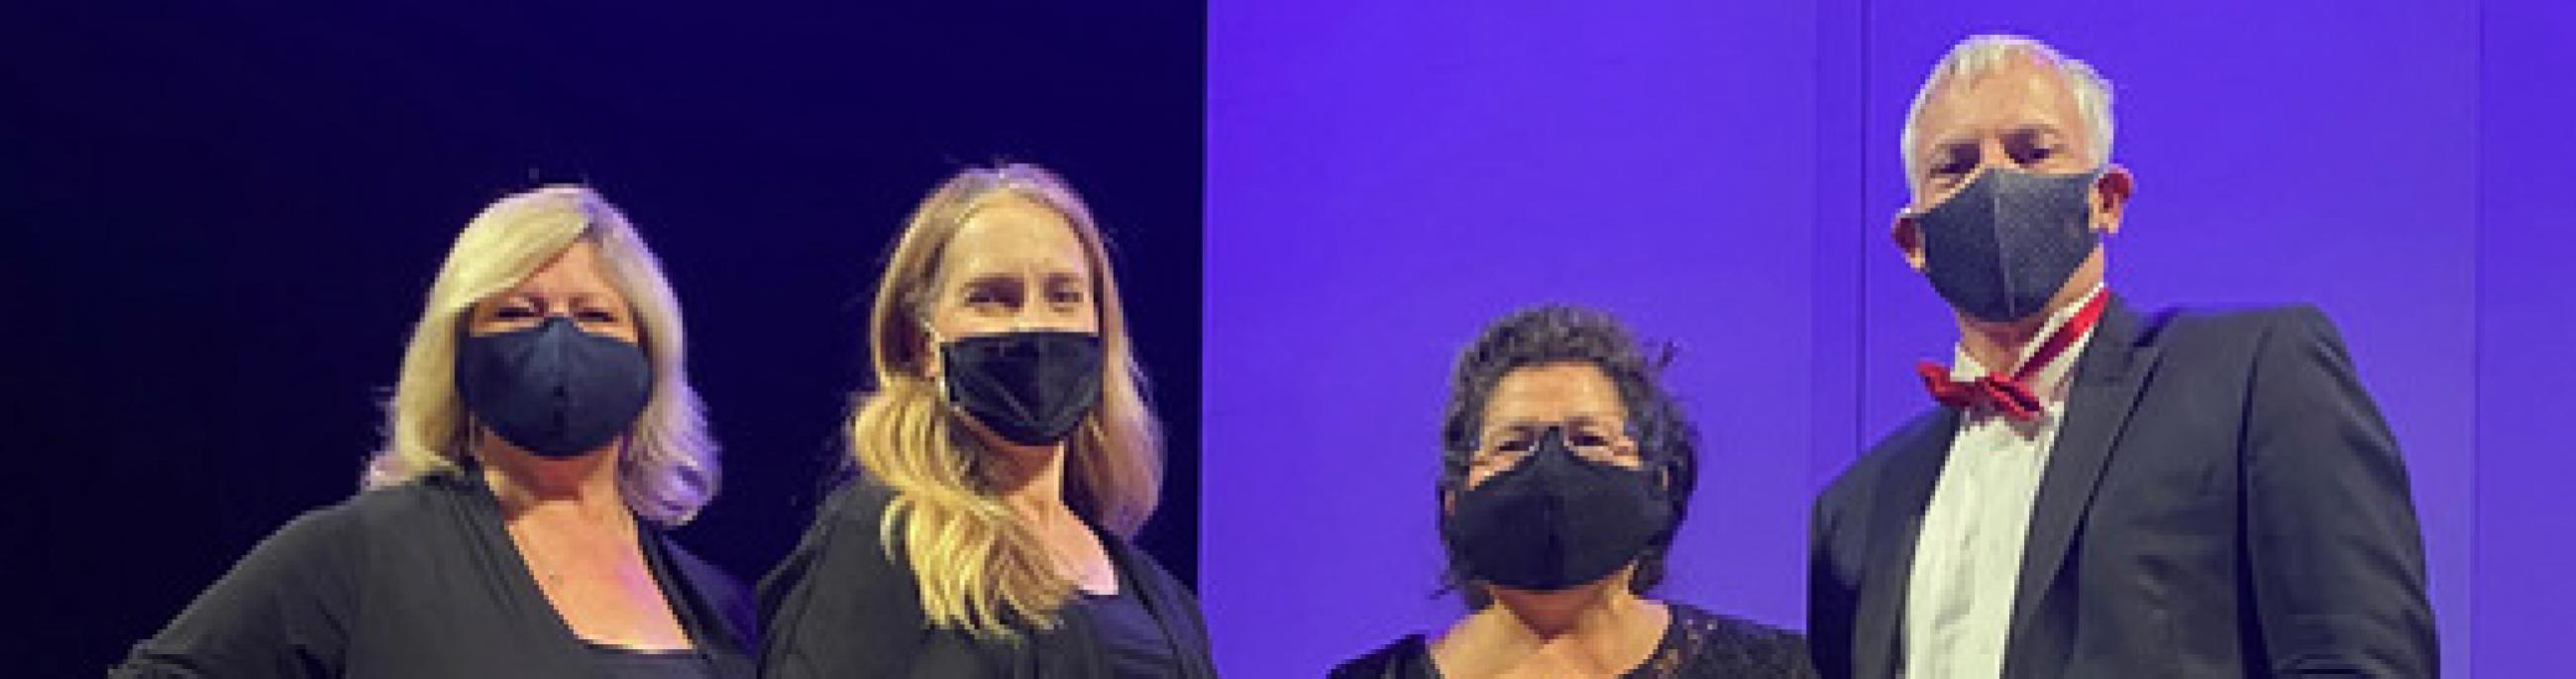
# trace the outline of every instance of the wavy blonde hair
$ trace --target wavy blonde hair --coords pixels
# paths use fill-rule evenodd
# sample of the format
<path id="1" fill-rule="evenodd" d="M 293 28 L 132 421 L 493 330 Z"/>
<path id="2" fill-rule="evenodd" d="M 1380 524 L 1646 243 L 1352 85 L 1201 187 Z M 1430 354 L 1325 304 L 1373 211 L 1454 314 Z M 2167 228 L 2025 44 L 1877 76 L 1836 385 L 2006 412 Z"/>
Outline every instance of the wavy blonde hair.
<path id="1" fill-rule="evenodd" d="M 1083 246 L 1090 270 L 1105 358 L 1101 399 L 1067 441 L 1066 502 L 1078 513 L 1122 537 L 1132 537 L 1158 504 L 1162 460 L 1158 426 L 1146 401 L 1143 370 L 1135 358 L 1104 239 L 1078 195 L 1057 176 L 1033 165 L 1016 164 L 963 171 L 946 181 L 916 208 L 890 257 L 877 290 L 869 327 L 876 391 L 860 394 L 847 434 L 855 460 L 868 475 L 895 492 L 880 531 L 890 556 L 907 560 L 920 592 L 925 616 L 932 624 L 988 637 L 1015 638 L 1014 623 L 1051 629 L 1073 585 L 1056 571 L 1050 553 L 999 499 L 979 472 L 979 447 L 964 429 L 930 371 L 937 354 L 927 326 L 947 246 L 972 215 L 1001 197 L 1019 197 L 1047 207 L 1065 217 Z"/>
<path id="2" fill-rule="evenodd" d="M 548 186 L 501 198 L 478 214 L 458 236 L 428 294 L 427 305 L 411 336 L 394 391 L 386 406 L 385 446 L 368 461 L 362 488 L 401 484 L 434 474 L 458 472 L 469 453 L 473 425 L 456 388 L 455 365 L 464 321 L 475 304 L 513 287 L 577 243 L 594 243 L 606 278 L 623 294 L 640 326 L 642 343 L 655 375 L 646 407 L 626 436 L 617 463 L 619 489 L 627 505 L 640 516 L 666 528 L 686 524 L 715 494 L 721 481 L 716 446 L 706 430 L 702 404 L 685 375 L 682 313 L 658 262 L 625 217 L 594 190 L 580 186 Z"/>

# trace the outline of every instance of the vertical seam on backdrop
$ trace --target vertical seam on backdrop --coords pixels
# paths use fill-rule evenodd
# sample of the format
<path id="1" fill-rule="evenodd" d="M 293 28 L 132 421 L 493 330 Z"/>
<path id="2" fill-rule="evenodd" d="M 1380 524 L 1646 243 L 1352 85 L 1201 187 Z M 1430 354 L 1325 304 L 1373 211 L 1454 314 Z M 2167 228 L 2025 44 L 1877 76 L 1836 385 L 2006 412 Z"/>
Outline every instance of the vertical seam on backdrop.
<path id="1" fill-rule="evenodd" d="M 1867 442 L 1865 397 L 1867 342 L 1869 337 L 1868 290 L 1867 268 L 1865 264 L 1867 237 L 1857 238 L 1852 260 L 1854 332 L 1852 351 L 1851 429 L 1849 447 L 1853 459 L 1845 462 L 1846 467 L 1863 453 Z M 1865 202 L 1867 193 L 1867 130 L 1868 97 L 1872 89 L 1870 44 L 1873 10 L 1871 0 L 1854 0 L 1858 8 L 1854 30 L 1857 55 L 1855 66 L 1857 84 L 1850 114 L 1857 125 L 1852 144 L 1856 162 L 1852 176 L 1854 199 Z"/>

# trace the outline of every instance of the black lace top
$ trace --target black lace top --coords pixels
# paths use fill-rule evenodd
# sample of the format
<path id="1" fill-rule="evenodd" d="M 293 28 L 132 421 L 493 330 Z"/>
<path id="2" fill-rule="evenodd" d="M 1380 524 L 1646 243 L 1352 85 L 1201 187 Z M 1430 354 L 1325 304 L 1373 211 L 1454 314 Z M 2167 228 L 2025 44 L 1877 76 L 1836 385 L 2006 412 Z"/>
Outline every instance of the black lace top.
<path id="1" fill-rule="evenodd" d="M 1658 679 L 1691 677 L 1810 678 L 1818 676 L 1809 661 L 1806 643 L 1797 633 L 1676 603 L 1668 603 L 1672 617 L 1660 641 L 1648 658 L 1621 676 L 1633 679 Z M 1427 638 L 1416 633 L 1335 668 L 1329 675 L 1337 679 L 1436 679 L 1442 676 L 1432 660 Z"/>

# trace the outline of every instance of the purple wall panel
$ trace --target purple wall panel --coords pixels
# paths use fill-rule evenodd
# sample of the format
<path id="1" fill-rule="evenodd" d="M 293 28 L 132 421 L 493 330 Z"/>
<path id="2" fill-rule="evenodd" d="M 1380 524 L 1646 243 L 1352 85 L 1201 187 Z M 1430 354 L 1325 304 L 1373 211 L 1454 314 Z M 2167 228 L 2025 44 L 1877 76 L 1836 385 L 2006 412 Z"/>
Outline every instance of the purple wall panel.
<path id="1" fill-rule="evenodd" d="M 1971 32 L 2027 32 L 2096 64 L 2118 87 L 2119 161 L 2137 173 L 2140 188 L 2124 233 L 2111 242 L 2113 286 L 2142 305 L 2313 302 L 2335 318 L 2408 456 L 2424 526 L 2448 675 L 2548 667 L 2576 589 L 2564 576 L 2576 553 L 2559 540 L 2576 498 L 2558 487 L 2576 472 L 2546 426 L 2572 409 L 2576 307 L 2552 252 L 2576 137 L 2565 131 L 2576 14 L 2545 2 L 2161 3 L 2128 6 L 2053 2 L 1612 3 L 1605 7 L 1344 2 L 1214 4 L 1210 7 L 1203 594 L 1224 670 L 1242 676 L 1306 676 L 1407 632 L 1436 630 L 1460 613 L 1453 599 L 1431 599 L 1439 553 L 1430 497 L 1447 361 L 1482 323 L 1521 305 L 1555 300 L 1603 306 L 1683 350 L 1672 377 L 1710 440 L 1702 494 L 1678 551 L 1669 597 L 1782 624 L 1801 625 L 1805 514 L 1812 490 L 1925 400 L 1908 367 L 1917 358 L 1947 358 L 1955 333 L 1944 307 L 1887 243 L 1887 218 L 1906 200 L 1894 143 L 1914 87 L 1945 46 Z"/>
<path id="2" fill-rule="evenodd" d="M 2475 636 L 2471 650 L 2478 670 L 2492 676 L 2534 676 L 2563 667 L 2576 630 L 2566 619 L 2576 600 L 2576 494 L 2568 490 L 2576 475 L 2576 450 L 2567 441 L 2566 424 L 2576 408 L 2576 287 L 2570 287 L 2564 245 L 2575 222 L 2566 204 L 2570 186 L 2576 186 L 2576 131 L 2569 130 L 2568 115 L 2576 105 L 2576 7 L 2566 2 L 2486 2 L 2480 75 L 2478 348 L 2477 490 Z"/>
<path id="3" fill-rule="evenodd" d="M 1794 626 L 1801 620 L 1811 365 L 1812 209 L 1816 173 L 1813 15 L 1802 3 L 1531 3 L 1219 3 L 1211 7 L 1203 596 L 1224 671 L 1239 676 L 1308 676 L 1408 632 L 1437 630 L 1462 612 L 1453 599 L 1431 600 L 1440 554 L 1433 512 L 1438 426 L 1450 359 L 1484 323 L 1522 305 L 1555 300 L 1603 307 L 1682 349 L 1671 376 L 1705 431 L 1707 469 L 1667 592 L 1678 599 Z"/>

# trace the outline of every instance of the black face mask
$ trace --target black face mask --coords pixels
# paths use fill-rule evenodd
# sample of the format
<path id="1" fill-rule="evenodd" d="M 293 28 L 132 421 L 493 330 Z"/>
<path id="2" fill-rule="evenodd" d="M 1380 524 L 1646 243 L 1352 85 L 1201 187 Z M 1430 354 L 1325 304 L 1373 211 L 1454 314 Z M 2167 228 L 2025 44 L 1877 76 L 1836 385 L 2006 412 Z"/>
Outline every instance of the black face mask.
<path id="1" fill-rule="evenodd" d="M 1927 275 L 1937 292 L 1959 311 L 1987 322 L 2017 321 L 2040 311 L 2098 245 L 2099 237 L 2089 227 L 2089 197 L 2100 171 L 2068 175 L 2042 175 L 2002 168 L 1991 168 L 1949 199 L 1914 216 L 1923 241 Z"/>
<path id="2" fill-rule="evenodd" d="M 1630 563 L 1667 531 L 1673 514 L 1665 490 L 1654 473 L 1580 458 L 1565 445 L 1563 430 L 1550 428 L 1517 466 L 1489 477 L 1482 484 L 1456 492 L 1452 509 L 1441 524 L 1444 542 L 1469 577 L 1503 587 L 1540 591 L 1560 590 L 1600 580 Z"/>
<path id="3" fill-rule="evenodd" d="M 584 332 L 569 318 L 552 316 L 536 327 L 491 335 L 462 337 L 454 375 L 464 404 L 476 420 L 513 445 L 546 458 L 567 458 L 589 453 L 630 430 L 649 400 L 654 375 L 643 348 L 621 339 Z"/>
<path id="4" fill-rule="evenodd" d="M 942 345 L 943 374 L 948 401 L 1003 438 L 1021 445 L 1048 445 L 1063 441 L 1097 404 L 1101 394 L 1103 358 L 1100 337 L 1090 333 L 1054 331 L 1030 331 L 964 337 Z"/>

